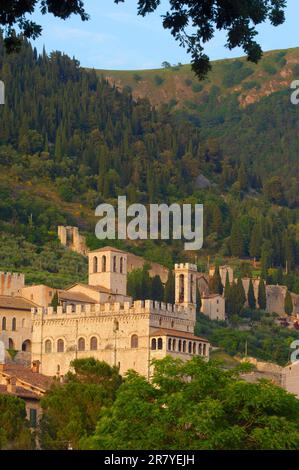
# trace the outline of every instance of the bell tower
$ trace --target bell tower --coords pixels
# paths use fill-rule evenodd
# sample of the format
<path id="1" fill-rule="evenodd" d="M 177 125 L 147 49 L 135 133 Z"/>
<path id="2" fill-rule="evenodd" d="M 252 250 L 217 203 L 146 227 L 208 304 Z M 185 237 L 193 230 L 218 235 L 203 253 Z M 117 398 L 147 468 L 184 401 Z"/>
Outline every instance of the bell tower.
<path id="1" fill-rule="evenodd" d="M 126 296 L 127 292 L 127 255 L 125 252 L 109 246 L 104 248 L 92 251 L 88 253 L 89 265 L 89 286 L 100 286 L 106 288 L 112 293 Z"/>
<path id="2" fill-rule="evenodd" d="M 191 305 L 194 306 L 196 305 L 196 292 L 197 270 L 197 266 L 189 263 L 183 264 L 175 264 L 175 303 L 183 305 L 187 307 Z"/>

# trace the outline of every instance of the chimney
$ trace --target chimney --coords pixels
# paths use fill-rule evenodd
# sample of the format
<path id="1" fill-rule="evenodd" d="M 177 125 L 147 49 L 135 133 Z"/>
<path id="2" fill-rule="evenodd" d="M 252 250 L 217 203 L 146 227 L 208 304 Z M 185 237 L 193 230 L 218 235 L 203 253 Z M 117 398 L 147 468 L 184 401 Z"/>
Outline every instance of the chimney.
<path id="1" fill-rule="evenodd" d="M 34 373 L 39 373 L 40 367 L 40 362 L 41 361 L 37 360 L 32 362 L 31 371 Z"/>
<path id="2" fill-rule="evenodd" d="M 7 379 L 7 392 L 10 393 L 15 394 L 16 392 L 16 377 L 12 376 Z"/>

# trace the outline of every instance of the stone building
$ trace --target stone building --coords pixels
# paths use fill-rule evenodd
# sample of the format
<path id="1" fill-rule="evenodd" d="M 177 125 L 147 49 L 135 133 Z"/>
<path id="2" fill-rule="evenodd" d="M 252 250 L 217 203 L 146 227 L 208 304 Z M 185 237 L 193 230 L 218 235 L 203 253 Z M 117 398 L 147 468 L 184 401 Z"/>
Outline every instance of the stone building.
<path id="1" fill-rule="evenodd" d="M 225 321 L 226 317 L 225 312 L 225 300 L 223 296 L 218 294 L 210 294 L 202 296 L 201 301 L 202 299 L 202 305 L 201 312 L 212 320 L 217 321 Z"/>
<path id="2" fill-rule="evenodd" d="M 19 273 L 1 272 L 0 273 L 0 296 L 5 295 L 9 296 L 12 295 L 18 295 L 20 294 L 20 290 L 24 287 L 25 283 L 25 278 L 24 274 Z"/>
<path id="3" fill-rule="evenodd" d="M 6 350 L 14 350 L 18 351 L 19 360 L 23 360 L 25 362 L 30 362 L 31 348 L 31 337 L 32 333 L 31 316 L 31 309 L 37 305 L 21 297 L 15 296 L 0 296 L 0 339 L 4 344 Z"/>
<path id="4" fill-rule="evenodd" d="M 27 367 L 17 364 L 0 363 L 0 394 L 16 396 L 24 400 L 26 409 L 27 418 L 32 428 L 35 428 L 38 424 L 41 414 L 40 400 L 53 383 L 53 379 L 39 373 L 39 363 L 33 363 L 31 367 Z"/>
<path id="5" fill-rule="evenodd" d="M 89 285 L 77 284 L 67 290 L 69 297 L 65 305 L 57 308 L 32 308 L 32 360 L 39 361 L 41 373 L 51 376 L 67 374 L 71 361 L 77 358 L 93 357 L 119 367 L 121 375 L 129 369 L 133 369 L 150 379 L 151 373 L 151 360 L 169 355 L 187 360 L 194 355 L 200 355 L 208 359 L 210 346 L 207 340 L 193 335 L 196 318 L 196 285 L 197 267 L 190 264 L 175 264 L 175 305 L 167 304 L 150 300 L 133 302 L 127 295 L 126 285 L 127 269 L 127 254 L 114 248 L 108 247 L 89 253 Z M 76 301 L 78 294 L 93 297 L 94 302 L 83 304 Z"/>
<path id="6" fill-rule="evenodd" d="M 66 226 L 67 227 L 62 226 L 58 226 L 58 237 L 62 245 L 66 246 L 68 248 L 73 251 L 86 256 L 87 252 L 86 242 L 84 236 L 80 235 L 78 227 Z"/>

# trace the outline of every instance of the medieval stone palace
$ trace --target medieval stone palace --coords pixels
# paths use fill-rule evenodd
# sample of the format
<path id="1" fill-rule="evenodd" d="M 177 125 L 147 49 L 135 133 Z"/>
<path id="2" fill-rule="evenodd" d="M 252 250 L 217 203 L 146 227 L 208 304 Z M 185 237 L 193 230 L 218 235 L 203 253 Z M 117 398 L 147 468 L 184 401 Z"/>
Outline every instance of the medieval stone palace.
<path id="1" fill-rule="evenodd" d="M 31 361 L 38 362 L 40 373 L 50 376 L 63 376 L 69 371 L 71 361 L 77 358 L 93 357 L 119 367 L 120 373 L 124 374 L 129 369 L 133 369 L 150 379 L 152 359 L 160 359 L 168 355 L 186 360 L 197 354 L 208 359 L 210 346 L 208 340 L 193 335 L 196 318 L 196 290 L 197 266 L 190 264 L 175 264 L 175 305 L 166 304 L 149 300 L 133 302 L 127 294 L 127 253 L 108 246 L 88 253 L 89 267 L 89 284 L 76 284 L 65 290 L 57 291 L 60 305 L 56 309 L 47 306 L 56 291 L 44 285 L 24 287 L 13 297 L 3 296 L 0 308 L 0 316 L 6 315 L 5 331 L 2 329 L 0 337 L 11 349 L 17 344 L 24 354 L 31 355 Z M 18 307 L 18 311 L 14 310 L 14 304 Z M 10 330 L 10 322 L 15 327 Z"/>

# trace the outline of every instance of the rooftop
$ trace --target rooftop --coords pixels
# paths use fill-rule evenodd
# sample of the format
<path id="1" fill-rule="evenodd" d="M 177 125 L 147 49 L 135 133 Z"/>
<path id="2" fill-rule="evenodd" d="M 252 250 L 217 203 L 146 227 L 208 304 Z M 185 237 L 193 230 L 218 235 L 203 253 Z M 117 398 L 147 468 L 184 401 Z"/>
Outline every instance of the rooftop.
<path id="1" fill-rule="evenodd" d="M 8 377 L 15 377 L 18 381 L 38 389 L 44 392 L 50 388 L 54 381 L 53 378 L 49 377 L 37 372 L 33 372 L 30 367 L 26 367 L 19 364 L 5 364 L 0 367 L 0 374 L 4 375 Z"/>
<path id="2" fill-rule="evenodd" d="M 127 254 L 126 252 L 121 250 L 114 247 L 108 246 L 94 250 L 88 252 L 90 253 L 94 253 L 110 251 L 120 253 Z"/>
<path id="3" fill-rule="evenodd" d="M 40 398 L 40 396 L 36 393 L 32 391 L 26 389 L 22 387 L 17 386 L 15 390 L 15 392 L 9 392 L 7 389 L 6 385 L 0 385 L 0 394 L 11 395 L 16 396 L 20 398 L 26 399 L 30 399 L 39 400 Z"/>
<path id="4" fill-rule="evenodd" d="M 34 303 L 22 297 L 18 296 L 11 296 L 1 295 L 0 298 L 0 308 L 7 308 L 7 309 L 11 308 L 19 310 L 26 310 L 31 311 L 31 308 L 36 307 L 38 306 Z"/>
<path id="5" fill-rule="evenodd" d="M 166 329 L 159 329 L 151 332 L 151 336 L 167 336 L 183 338 L 183 339 L 198 340 L 206 342 L 208 342 L 208 340 L 204 338 L 196 336 L 193 334 L 188 332 L 184 332 L 176 330 Z"/>

